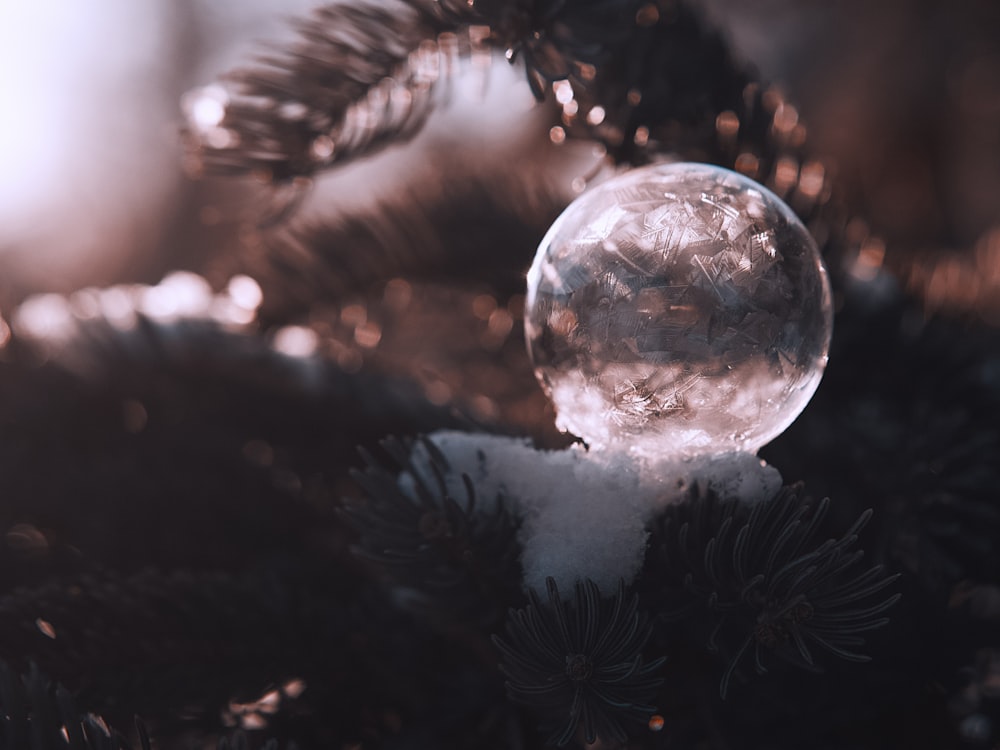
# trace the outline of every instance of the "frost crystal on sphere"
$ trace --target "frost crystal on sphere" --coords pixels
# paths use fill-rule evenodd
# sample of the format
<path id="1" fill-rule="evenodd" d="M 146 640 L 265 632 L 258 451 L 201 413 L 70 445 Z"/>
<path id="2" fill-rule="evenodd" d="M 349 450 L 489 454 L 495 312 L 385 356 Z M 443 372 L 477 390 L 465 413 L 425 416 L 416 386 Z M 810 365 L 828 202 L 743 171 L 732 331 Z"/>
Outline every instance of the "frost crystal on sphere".
<path id="1" fill-rule="evenodd" d="M 832 325 L 832 310 L 828 279 L 814 240 L 789 207 L 766 188 L 734 172 L 704 164 L 666 164 L 637 169 L 603 183 L 571 204 L 545 235 L 529 272 L 525 325 L 527 342 L 539 379 L 556 407 L 558 427 L 584 438 L 592 447 L 628 449 L 644 456 L 678 456 L 757 450 L 783 431 L 799 415 L 819 384 L 826 361 Z"/>

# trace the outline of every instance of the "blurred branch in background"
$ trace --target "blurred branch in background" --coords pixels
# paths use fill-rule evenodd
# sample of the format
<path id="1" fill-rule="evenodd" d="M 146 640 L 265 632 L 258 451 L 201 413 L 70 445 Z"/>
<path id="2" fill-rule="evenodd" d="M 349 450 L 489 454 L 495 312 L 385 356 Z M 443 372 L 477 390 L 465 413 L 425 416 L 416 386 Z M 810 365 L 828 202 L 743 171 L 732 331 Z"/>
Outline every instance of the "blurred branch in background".
<path id="1" fill-rule="evenodd" d="M 119 0 L 100 0 L 87 6 L 51 0 L 5 5 L 0 12 L 0 83 L 6 105 L 0 134 L 0 308 L 7 311 L 27 294 L 133 281 L 154 281 L 176 267 L 199 271 L 219 289 L 233 272 L 254 267 L 267 274 L 265 239 L 254 229 L 267 209 L 263 187 L 252 182 L 190 182 L 182 175 L 179 137 L 182 95 L 251 56 L 261 38 L 277 44 L 294 33 L 287 19 L 315 5 L 307 1 L 210 2 L 202 0 L 132 4 Z M 1000 290 L 990 231 L 1000 225 L 995 198 L 1000 188 L 1000 55 L 993 31 L 1000 26 L 996 4 L 983 1 L 954 6 L 941 3 L 796 3 L 774 0 L 752 8 L 727 0 L 712 0 L 706 10 L 733 41 L 737 53 L 758 65 L 764 79 L 779 83 L 847 192 L 860 202 L 870 223 L 853 229 L 864 245 L 858 273 L 885 265 L 938 308 L 979 311 L 987 320 L 997 321 Z M 461 105 L 433 117 L 428 130 L 408 146 L 409 156 L 369 160 L 324 182 L 309 199 L 302 221 L 287 228 L 294 235 L 304 225 L 321 232 L 368 201 L 377 215 L 385 204 L 432 183 L 460 182 L 463 173 L 511 180 L 510 197 L 524 190 L 523 175 L 553 179 L 553 205 L 526 202 L 519 209 L 541 210 L 534 222 L 542 226 L 572 194 L 570 183 L 594 164 L 570 139 L 560 151 L 548 143 L 518 141 L 510 101 L 530 103 L 527 86 L 495 64 L 487 91 L 479 101 L 461 91 Z M 495 157 L 518 153 L 547 160 L 543 169 Z M 386 172 L 400 169 L 395 197 L 386 192 Z M 377 192 L 358 188 L 366 182 L 383 186 Z M 455 165 L 456 172 L 442 177 L 433 173 Z"/>

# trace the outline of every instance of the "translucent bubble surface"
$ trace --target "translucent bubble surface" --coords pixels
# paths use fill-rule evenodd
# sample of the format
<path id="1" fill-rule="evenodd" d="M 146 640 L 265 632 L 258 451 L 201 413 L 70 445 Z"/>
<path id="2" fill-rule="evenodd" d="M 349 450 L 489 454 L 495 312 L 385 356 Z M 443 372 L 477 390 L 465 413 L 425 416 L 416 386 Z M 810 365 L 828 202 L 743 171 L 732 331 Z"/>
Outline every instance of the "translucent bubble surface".
<path id="1" fill-rule="evenodd" d="M 557 409 L 557 426 L 586 440 L 592 447 L 626 449 L 645 456 L 666 457 L 757 450 L 780 433 L 796 418 L 816 390 L 826 363 L 833 319 L 828 278 L 814 240 L 789 207 L 761 185 L 736 173 L 709 165 L 680 163 L 640 168 L 609 180 L 574 201 L 556 221 L 543 240 L 529 272 L 525 318 L 526 336 L 536 374 Z"/>

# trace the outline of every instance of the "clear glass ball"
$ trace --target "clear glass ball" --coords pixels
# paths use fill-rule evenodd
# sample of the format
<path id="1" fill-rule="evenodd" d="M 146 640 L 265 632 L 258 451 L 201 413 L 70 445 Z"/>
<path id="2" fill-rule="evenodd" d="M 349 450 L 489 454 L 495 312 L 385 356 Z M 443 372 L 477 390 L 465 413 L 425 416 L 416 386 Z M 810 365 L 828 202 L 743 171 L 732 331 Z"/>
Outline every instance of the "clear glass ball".
<path id="1" fill-rule="evenodd" d="M 815 241 L 790 208 L 763 186 L 735 172 L 705 164 L 675 163 L 640 168 L 608 180 L 575 200 L 547 231 L 529 272 L 525 317 L 526 338 L 537 376 L 556 407 L 558 427 L 582 438 L 594 448 L 623 448 L 645 456 L 670 457 L 743 451 L 754 452 L 783 431 L 801 412 L 819 384 L 827 359 L 832 326 L 832 306 L 828 278 Z"/>

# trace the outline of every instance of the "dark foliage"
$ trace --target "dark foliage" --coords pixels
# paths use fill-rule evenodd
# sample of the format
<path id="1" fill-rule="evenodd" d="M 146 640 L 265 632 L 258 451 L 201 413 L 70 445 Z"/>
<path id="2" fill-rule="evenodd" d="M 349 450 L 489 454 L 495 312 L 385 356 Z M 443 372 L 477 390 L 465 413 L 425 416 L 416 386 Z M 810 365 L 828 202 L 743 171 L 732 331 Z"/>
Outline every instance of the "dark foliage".
<path id="1" fill-rule="evenodd" d="M 521 601 L 520 546 L 515 538 L 521 521 L 507 509 L 504 497 L 478 498 L 472 481 L 467 475 L 455 476 L 446 459 L 432 441 L 425 439 L 409 445 L 388 438 L 382 445 L 396 467 L 388 471 L 366 451 L 367 470 L 354 472 L 354 478 L 368 496 L 365 502 L 345 507 L 360 536 L 357 553 L 386 571 L 391 579 L 408 589 L 414 606 L 450 627 L 467 622 L 488 632 L 500 624 L 505 609 Z"/>
<path id="2" fill-rule="evenodd" d="M 331 570 L 319 575 L 273 569 L 240 575 L 175 571 L 165 575 L 151 570 L 126 577 L 107 573 L 15 591 L 0 599 L 0 657 L 24 669 L 25 654 L 104 712 L 116 712 L 115 696 L 134 695 L 131 708 L 152 719 L 171 721 L 182 707 L 189 714 L 216 714 L 239 692 L 295 677 L 316 678 L 321 664 L 336 665 L 346 672 L 360 671 L 368 655 L 347 647 L 353 634 L 361 630 L 358 596 L 350 576 Z"/>
<path id="3" fill-rule="evenodd" d="M 575 737 L 590 744 L 598 740 L 621 743 L 627 738 L 626 724 L 647 722 L 656 709 L 650 704 L 662 679 L 655 676 L 665 659 L 644 661 L 641 653 L 652 631 L 646 616 L 638 611 L 638 596 L 627 594 L 623 582 L 613 597 L 603 599 L 597 586 L 590 580 L 577 584 L 572 602 L 562 601 L 554 580 L 547 579 L 548 601 L 543 603 L 532 591 L 530 605 L 510 612 L 506 628 L 507 637 L 493 639 L 504 658 L 502 666 L 511 698 L 527 705 L 541 716 L 541 727 L 548 735 L 547 743 L 563 747 Z"/>
<path id="4" fill-rule="evenodd" d="M 4 750 L 129 750 L 133 747 L 122 734 L 110 727 L 100 716 L 79 713 L 69 692 L 61 686 L 53 686 L 51 682 L 33 663 L 24 675 L 19 675 L 0 660 L 0 747 Z M 150 742 L 143 722 L 137 718 L 135 722 L 141 750 L 150 750 Z"/>
<path id="5" fill-rule="evenodd" d="M 595 106 L 603 107 L 605 119 L 591 132 L 604 141 L 618 160 L 630 162 L 642 161 L 653 152 L 676 151 L 685 158 L 706 160 L 716 147 L 716 118 L 722 111 L 742 111 L 753 103 L 744 101 L 745 88 L 753 79 L 733 58 L 719 32 L 706 23 L 698 10 L 685 4 L 660 1 L 626 7 L 609 26 L 611 33 L 605 36 L 604 54 L 590 81 L 574 81 L 574 89 L 582 101 L 578 116 L 570 124 L 586 127 L 585 115 Z M 644 136 L 636 137 L 640 127 L 645 129 Z"/>
<path id="6" fill-rule="evenodd" d="M 229 737 L 224 737 L 220 739 L 216 750 L 250 750 L 251 745 L 247 738 L 247 734 L 241 731 L 236 731 Z M 259 746 L 259 750 L 280 750 L 282 746 L 277 739 L 271 738 Z M 285 750 L 298 750 L 298 744 L 291 742 L 285 746 Z"/>
<path id="7" fill-rule="evenodd" d="M 964 680 L 961 688 L 949 702 L 949 710 L 955 719 L 958 727 L 962 750 L 982 750 L 995 747 L 1000 740 L 1000 695 L 995 687 L 1000 675 L 1000 651 L 996 648 L 980 649 L 976 654 L 974 662 L 962 671 Z M 1000 619 L 994 611 L 994 621 Z"/>
<path id="8" fill-rule="evenodd" d="M 592 78 L 594 68 L 609 56 L 616 45 L 629 38 L 641 0 L 579 0 L 572 2 L 561 0 L 479 0 L 472 5 L 479 21 L 486 23 L 491 31 L 491 41 L 506 52 L 507 60 L 524 60 L 528 83 L 537 99 L 542 100 L 553 82 L 568 79 L 580 81 Z"/>
<path id="9" fill-rule="evenodd" d="M 415 716 L 413 680 L 430 666 L 401 652 L 434 653 L 438 647 L 373 586 L 373 577 L 348 553 L 352 532 L 336 513 L 361 434 L 371 430 L 372 444 L 386 433 L 428 428 L 459 423 L 444 409 L 427 405 L 413 385 L 367 373 L 352 376 L 319 359 L 294 360 L 273 352 L 263 338 L 227 334 L 205 323 L 180 323 L 165 327 L 140 318 L 138 328 L 124 332 L 102 322 L 84 325 L 71 349 L 47 354 L 14 341 L 0 362 L 3 493 L 0 579 L 3 583 L 0 652 L 23 665 L 30 657 L 119 724 L 139 708 L 168 736 L 193 720 L 215 726 L 219 708 L 290 676 L 307 678 L 309 710 L 284 730 L 317 744 L 376 737 L 392 729 L 370 705 Z M 410 633 L 398 643 L 370 639 L 369 629 Z M 457 673 L 437 660 L 443 676 Z M 389 381 L 401 383 L 398 402 Z M 340 690 L 353 696 L 351 701 L 334 698 Z M 40 628 L 52 627 L 57 637 L 51 640 Z"/>
<path id="10" fill-rule="evenodd" d="M 10 345 L 0 366 L 0 473 L 5 478 L 0 493 L 0 529 L 18 528 L 37 536 L 37 544 L 0 544 L 0 558 L 17 564 L 20 577 L 31 570 L 78 569 L 82 563 L 134 569 L 145 565 L 232 570 L 268 554 L 279 555 L 308 543 L 346 555 L 345 530 L 333 511 L 359 444 L 373 445 L 387 433 L 406 434 L 460 423 L 445 409 L 428 404 L 414 384 L 369 373 L 349 374 L 322 359 L 296 360 L 277 354 L 262 337 L 228 334 L 205 322 L 162 326 L 142 318 L 134 330 L 122 331 L 103 321 L 82 325 L 71 348 L 56 354 Z M 11 586 L 12 568 L 0 569 L 0 587 Z"/>
<path id="11" fill-rule="evenodd" d="M 840 538 L 820 541 L 819 534 L 830 500 L 814 501 L 802 496 L 801 486 L 785 487 L 776 497 L 747 504 L 737 500 L 725 500 L 696 489 L 685 504 L 668 508 L 656 523 L 646 576 L 661 582 L 654 596 L 661 597 L 669 619 L 693 618 L 696 630 L 707 633 L 707 646 L 729 660 L 719 688 L 724 698 L 743 660 L 751 657 L 756 672 L 766 673 L 766 653 L 812 670 L 820 667 L 812 652 L 816 647 L 848 661 L 868 661 L 870 657 L 856 650 L 864 644 L 862 634 L 885 626 L 889 619 L 883 615 L 898 601 L 899 593 L 888 597 L 881 593 L 899 577 L 886 575 L 881 565 L 859 570 L 863 551 L 852 549 L 872 512 L 866 511 Z"/>
<path id="12" fill-rule="evenodd" d="M 762 453 L 777 465 L 794 465 L 811 487 L 837 498 L 851 499 L 853 507 L 880 507 L 877 523 L 883 525 L 888 546 L 884 553 L 897 567 L 914 575 L 943 608 L 961 580 L 994 581 L 1000 562 L 995 541 L 1000 530 L 1000 357 L 1000 337 L 994 329 L 941 318 L 928 319 L 910 304 L 892 298 L 876 311 L 866 312 L 854 296 L 839 316 L 823 386 L 801 418 Z"/>
<path id="13" fill-rule="evenodd" d="M 467 638 L 436 636 L 400 610 L 394 601 L 363 576 L 353 578 L 358 591 L 345 591 L 334 571 L 284 571 L 273 565 L 268 570 L 239 577 L 224 574 L 144 573 L 125 579 L 111 575 L 16 592 L 0 601 L 0 641 L 5 656 L 22 663 L 30 653 L 74 690 L 82 703 L 119 724 L 140 710 L 164 748 L 186 734 L 217 737 L 221 720 L 310 747 L 339 746 L 361 741 L 387 745 L 422 734 L 440 741 L 489 747 L 488 736 L 499 718 L 494 707 L 502 704 L 502 682 L 491 651 Z"/>

